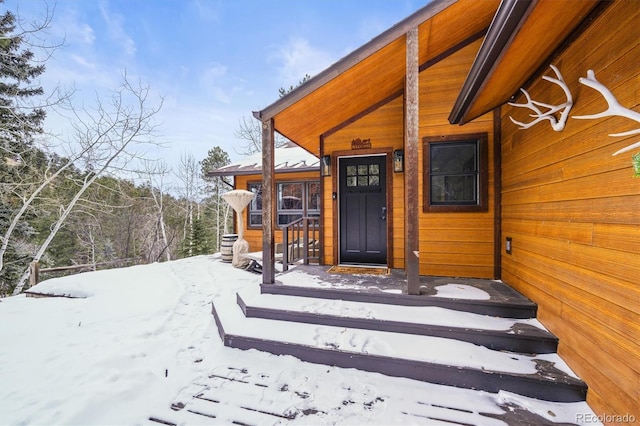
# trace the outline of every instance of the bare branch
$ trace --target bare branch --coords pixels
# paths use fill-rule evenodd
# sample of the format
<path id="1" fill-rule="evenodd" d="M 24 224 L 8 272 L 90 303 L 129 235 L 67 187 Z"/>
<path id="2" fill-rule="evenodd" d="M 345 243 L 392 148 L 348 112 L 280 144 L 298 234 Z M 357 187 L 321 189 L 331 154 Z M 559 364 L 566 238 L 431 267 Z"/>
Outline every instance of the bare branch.
<path id="1" fill-rule="evenodd" d="M 162 101 L 155 107 L 149 107 L 149 86 L 139 84 L 134 86 L 123 73 L 123 84 L 112 93 L 110 108 L 98 98 L 96 102 L 96 107 L 92 110 L 85 108 L 81 111 L 72 110 L 78 121 L 75 125 L 76 133 L 82 154 L 80 159 L 85 161 L 86 172 L 81 187 L 66 205 L 60 207 L 60 216 L 56 223 L 52 224 L 51 231 L 34 256 L 33 261 L 39 261 L 64 222 L 84 193 L 100 176 L 114 170 L 121 170 L 136 156 L 136 152 L 128 150 L 138 144 L 150 143 L 146 138 L 152 136 L 156 126 L 152 120 L 162 107 Z M 28 277 L 28 271 L 25 272 L 15 288 L 14 294 L 20 294 Z"/>
<path id="2" fill-rule="evenodd" d="M 260 122 L 254 119 L 243 117 L 239 123 L 239 126 L 233 134 L 238 138 L 246 141 L 247 143 L 243 146 L 241 151 L 236 151 L 237 154 L 247 156 L 261 151 L 262 147 L 262 131 Z M 275 146 L 278 147 L 282 146 L 289 142 L 289 139 L 276 132 L 275 135 Z"/>

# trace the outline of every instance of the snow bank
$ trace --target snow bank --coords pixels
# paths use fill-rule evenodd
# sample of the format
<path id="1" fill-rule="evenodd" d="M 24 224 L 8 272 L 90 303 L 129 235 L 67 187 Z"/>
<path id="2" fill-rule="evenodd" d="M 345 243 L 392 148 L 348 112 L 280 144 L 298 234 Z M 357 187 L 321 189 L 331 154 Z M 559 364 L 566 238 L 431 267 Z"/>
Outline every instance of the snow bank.
<path id="1" fill-rule="evenodd" d="M 234 365 L 247 380 L 260 380 L 275 391 L 252 400 L 252 404 L 268 411 L 276 406 L 276 399 L 289 395 L 304 396 L 304 404 L 318 412 L 296 418 L 292 423 L 309 424 L 434 424 L 434 417 L 464 423 L 501 424 L 499 420 L 483 417 L 479 413 L 502 413 L 501 402 L 523 407 L 555 421 L 576 422 L 576 413 L 592 413 L 586 403 L 558 404 L 530 400 L 514 395 L 499 395 L 435 385 L 359 371 L 303 363 L 291 357 L 279 357 L 255 351 L 242 351 L 222 347 L 211 312 L 211 301 L 216 300 L 234 304 L 236 291 L 255 291 L 261 280 L 260 276 L 240 270 L 220 261 L 219 256 L 202 256 L 171 262 L 88 273 L 45 281 L 32 290 L 39 292 L 78 298 L 27 298 L 23 295 L 0 300 L 0 424 L 147 424 L 150 416 L 186 416 L 188 410 L 174 411 L 169 408 L 174 401 L 189 401 L 203 385 L 214 391 L 211 372 L 228 371 Z M 247 401 L 249 394 L 222 392 L 231 401 L 220 408 L 219 421 L 233 420 L 232 412 Z M 294 407 L 301 398 L 289 402 Z M 298 393 L 282 391 L 286 387 Z"/>

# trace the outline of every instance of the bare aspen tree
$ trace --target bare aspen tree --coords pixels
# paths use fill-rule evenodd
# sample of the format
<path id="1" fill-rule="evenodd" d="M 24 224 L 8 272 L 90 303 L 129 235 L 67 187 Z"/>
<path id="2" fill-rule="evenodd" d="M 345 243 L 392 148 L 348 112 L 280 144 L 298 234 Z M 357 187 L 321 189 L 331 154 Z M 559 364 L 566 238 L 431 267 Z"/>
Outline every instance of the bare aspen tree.
<path id="1" fill-rule="evenodd" d="M 193 256 L 193 251 L 192 237 L 194 230 L 194 209 L 198 205 L 201 195 L 201 188 L 199 176 L 200 165 L 191 154 L 182 154 L 176 175 L 180 184 L 178 191 L 185 204 L 185 216 L 183 224 L 183 241 L 186 246 L 183 250 L 187 256 Z M 196 209 L 196 216 L 200 210 Z"/>
<path id="2" fill-rule="evenodd" d="M 160 230 L 160 235 L 162 239 L 162 248 L 159 254 L 164 254 L 166 261 L 171 261 L 170 241 L 167 236 L 167 232 L 164 211 L 165 179 L 170 170 L 168 164 L 163 161 L 153 162 L 155 161 L 144 160 L 142 163 L 142 168 L 138 173 L 139 177 L 148 183 L 150 192 L 153 200 L 157 215 L 157 223 Z"/>
<path id="3" fill-rule="evenodd" d="M 135 160 L 144 156 L 144 145 L 155 144 L 151 139 L 156 126 L 152 119 L 161 109 L 162 99 L 158 105 L 150 106 L 150 88 L 140 83 L 133 85 L 124 73 L 121 85 L 113 91 L 108 103 L 97 97 L 94 108 L 77 109 L 72 107 L 74 128 L 77 142 L 84 153 L 81 159 L 84 163 L 86 170 L 78 191 L 61 210 L 58 220 L 51 226 L 51 231 L 34 256 L 32 262 L 38 262 L 76 204 L 88 188 L 102 175 L 125 173 Z M 19 294 L 27 281 L 29 273 L 27 269 L 17 283 L 13 294 Z"/>

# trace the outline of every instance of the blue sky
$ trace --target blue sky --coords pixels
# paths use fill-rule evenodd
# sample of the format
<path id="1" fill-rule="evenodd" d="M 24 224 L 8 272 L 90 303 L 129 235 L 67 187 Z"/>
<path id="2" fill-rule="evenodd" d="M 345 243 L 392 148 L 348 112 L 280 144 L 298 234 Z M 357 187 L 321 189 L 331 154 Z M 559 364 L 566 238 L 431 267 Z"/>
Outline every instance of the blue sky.
<path id="1" fill-rule="evenodd" d="M 17 12 L 24 19 L 33 19 L 43 14 L 46 7 L 55 8 L 53 21 L 47 36 L 54 42 L 64 39 L 65 43 L 46 63 L 47 70 L 41 81 L 45 89 L 56 85 L 75 86 L 77 100 L 88 100 L 117 86 L 123 71 L 149 84 L 155 96 L 164 98 L 164 105 L 158 117 L 160 139 L 168 145 L 160 154 L 173 166 L 183 153 L 191 154 L 197 160 L 204 159 L 209 149 L 219 145 L 235 160 L 241 158 L 237 153 L 242 142 L 233 135 L 241 119 L 277 100 L 279 88 L 297 84 L 305 74 L 314 75 L 423 6 L 427 0 L 56 0 L 6 0 L 2 7 Z M 69 122 L 51 113 L 46 125 L 52 130 L 63 133 Z"/>

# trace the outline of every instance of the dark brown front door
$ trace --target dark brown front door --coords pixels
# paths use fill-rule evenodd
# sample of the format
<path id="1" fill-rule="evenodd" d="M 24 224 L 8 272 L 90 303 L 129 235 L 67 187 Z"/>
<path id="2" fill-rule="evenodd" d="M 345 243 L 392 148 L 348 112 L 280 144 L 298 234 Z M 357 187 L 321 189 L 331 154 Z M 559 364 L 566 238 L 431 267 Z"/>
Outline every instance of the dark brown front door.
<path id="1" fill-rule="evenodd" d="M 339 158 L 339 228 L 340 234 L 339 263 L 387 264 L 387 227 L 386 218 L 387 214 L 386 193 L 386 156 L 382 155 L 371 156 Z"/>

